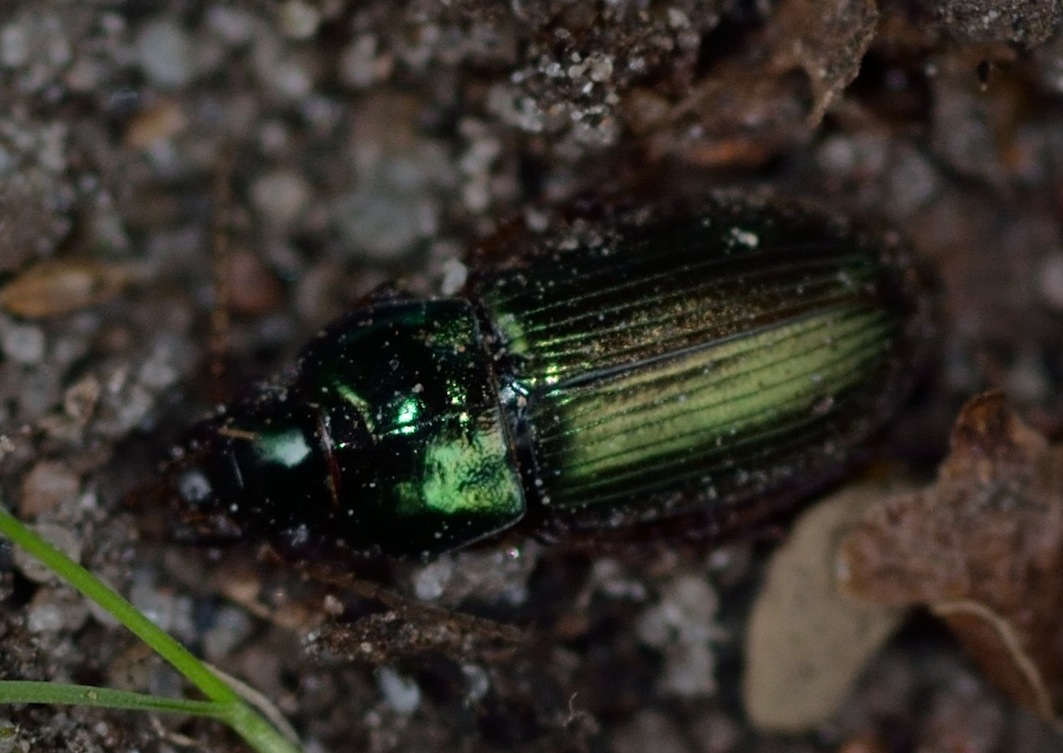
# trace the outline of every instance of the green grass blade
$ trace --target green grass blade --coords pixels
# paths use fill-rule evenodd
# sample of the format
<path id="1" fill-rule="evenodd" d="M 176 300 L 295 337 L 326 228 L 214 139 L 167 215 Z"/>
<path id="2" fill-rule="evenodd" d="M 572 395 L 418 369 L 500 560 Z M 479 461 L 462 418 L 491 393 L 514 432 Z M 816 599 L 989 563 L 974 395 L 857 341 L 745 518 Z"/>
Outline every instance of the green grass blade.
<path id="1" fill-rule="evenodd" d="M 24 526 L 0 505 L 0 532 L 38 559 L 79 592 L 105 609 L 173 666 L 209 698 L 217 702 L 230 703 L 239 700 L 235 692 L 180 644 L 148 619 L 126 600 L 60 551 L 31 530 Z"/>
<path id="2" fill-rule="evenodd" d="M 0 532 L 35 557 L 82 594 L 109 612 L 207 696 L 211 701 L 189 701 L 163 698 L 104 688 L 32 681 L 0 681 L 0 703 L 60 703 L 195 714 L 223 720 L 259 753 L 300 753 L 299 748 L 287 739 L 261 715 L 247 704 L 220 678 L 179 643 L 149 620 L 130 603 L 80 565 L 22 524 L 0 505 Z"/>
<path id="3" fill-rule="evenodd" d="M 115 709 L 187 714 L 217 718 L 225 718 L 224 706 L 214 702 L 162 697 L 146 694 L 100 687 L 43 681 L 26 681 L 0 680 L 0 704 L 35 704 L 91 706 Z"/>

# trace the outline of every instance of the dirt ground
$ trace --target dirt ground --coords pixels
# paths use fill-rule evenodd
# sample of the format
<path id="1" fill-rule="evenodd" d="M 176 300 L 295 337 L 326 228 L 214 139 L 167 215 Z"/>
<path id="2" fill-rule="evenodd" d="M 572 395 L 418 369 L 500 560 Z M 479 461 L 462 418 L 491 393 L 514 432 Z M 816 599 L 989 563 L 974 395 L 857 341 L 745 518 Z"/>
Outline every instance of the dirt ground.
<path id="1" fill-rule="evenodd" d="M 525 532 L 424 565 L 384 563 L 356 574 L 414 600 L 397 606 L 327 588 L 248 546 L 220 549 L 174 541 L 165 516 L 146 490 L 182 430 L 249 383 L 290 367 L 302 343 L 380 283 L 395 278 L 417 295 L 458 289 L 464 255 L 506 219 L 520 215 L 534 224 L 578 196 L 691 194 L 721 187 L 796 197 L 903 232 L 942 277 L 940 343 L 913 400 L 874 447 L 874 463 L 853 473 L 929 483 L 948 452 L 950 430 L 964 401 L 986 389 L 1003 389 L 1015 411 L 1047 442 L 1063 437 L 1063 11 L 1051 0 L 833 0 L 516 1 L 344 0 L 102 2 L 7 0 L 0 11 L 0 491 L 4 504 L 57 540 L 195 652 L 264 693 L 290 719 L 307 751 L 653 751 L 657 753 L 770 753 L 1037 752 L 1063 749 L 1054 725 L 996 688 L 945 625 L 922 608 L 904 614 L 834 712 L 784 733 L 751 722 L 741 699 L 747 620 L 786 520 L 755 537 L 712 548 L 652 541 L 616 549 L 544 544 Z M 62 680 L 173 694 L 182 683 L 112 621 L 5 549 L 0 550 L 0 676 Z M 88 709 L 6 707 L 4 750 L 109 751 L 243 750 L 241 742 L 216 723 Z"/>

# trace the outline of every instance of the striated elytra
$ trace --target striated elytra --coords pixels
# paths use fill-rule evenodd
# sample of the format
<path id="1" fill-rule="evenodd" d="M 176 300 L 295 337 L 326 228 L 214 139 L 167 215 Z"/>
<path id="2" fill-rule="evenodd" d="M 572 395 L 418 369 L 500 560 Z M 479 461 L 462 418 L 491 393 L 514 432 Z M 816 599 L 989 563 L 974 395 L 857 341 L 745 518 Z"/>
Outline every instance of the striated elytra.
<path id="1" fill-rule="evenodd" d="M 307 344 L 291 383 L 262 390 L 195 427 L 176 468 L 175 483 L 185 516 L 211 532 L 260 537 L 286 550 L 307 553 L 324 544 L 358 555 L 427 556 L 462 547 L 519 524 L 544 534 L 597 533 L 682 520 L 710 537 L 758 519 L 841 472 L 859 447 L 904 401 L 927 347 L 932 299 L 925 276 L 901 243 L 859 229 L 843 219 L 799 205 L 716 194 L 688 200 L 608 207 L 574 213 L 562 231 L 543 237 L 522 229 L 497 236 L 492 252 L 473 257 L 469 282 L 459 297 L 417 299 L 395 292 L 379 293 Z"/>

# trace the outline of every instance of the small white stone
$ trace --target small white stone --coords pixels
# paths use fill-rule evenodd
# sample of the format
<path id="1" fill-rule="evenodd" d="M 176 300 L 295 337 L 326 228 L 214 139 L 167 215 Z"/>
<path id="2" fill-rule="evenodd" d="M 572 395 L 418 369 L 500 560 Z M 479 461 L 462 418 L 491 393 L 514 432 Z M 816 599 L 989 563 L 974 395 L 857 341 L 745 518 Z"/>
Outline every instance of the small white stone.
<path id="1" fill-rule="evenodd" d="M 179 374 L 173 362 L 172 356 L 165 347 L 157 347 L 152 353 L 150 358 L 142 364 L 138 374 L 139 382 L 149 388 L 161 391 L 173 385 L 179 379 Z"/>
<path id="2" fill-rule="evenodd" d="M 220 5 L 212 5 L 207 12 L 206 21 L 207 26 L 224 42 L 231 45 L 243 44 L 250 40 L 255 30 L 256 20 L 250 13 L 242 9 Z"/>
<path id="3" fill-rule="evenodd" d="M 29 40 L 25 27 L 19 22 L 12 22 L 0 29 L 0 65 L 10 68 L 14 68 L 27 64 L 30 55 Z"/>
<path id="4" fill-rule="evenodd" d="M 61 608 L 57 604 L 49 603 L 31 606 L 27 611 L 26 618 L 26 627 L 32 633 L 55 633 L 62 629 L 64 622 Z"/>
<path id="5" fill-rule="evenodd" d="M 421 699 L 421 692 L 417 683 L 410 679 L 402 676 L 390 667 L 385 666 L 380 668 L 377 673 L 377 684 L 386 702 L 395 712 L 405 715 L 412 713 L 419 707 Z"/>
<path id="6" fill-rule="evenodd" d="M 274 93 L 288 100 L 302 100 L 312 91 L 314 84 L 314 74 L 310 67 L 313 58 L 293 54 L 289 49 L 290 45 L 276 37 L 264 35 L 256 38 L 252 59 L 255 72 L 260 81 Z"/>
<path id="7" fill-rule="evenodd" d="M 181 87 L 191 80 L 193 72 L 191 64 L 194 57 L 189 40 L 184 30 L 171 20 L 164 19 L 149 23 L 141 29 L 137 37 L 136 46 L 141 67 L 147 76 L 158 85 L 170 87 Z"/>
<path id="8" fill-rule="evenodd" d="M 256 208 L 265 221 L 273 225 L 284 226 L 294 222 L 306 208 L 311 196 L 311 191 L 303 177 L 292 170 L 278 169 L 257 178 L 252 186 L 252 198 Z"/>
<path id="9" fill-rule="evenodd" d="M 603 55 L 595 55 L 589 61 L 590 65 L 589 70 L 590 78 L 595 82 L 603 82 L 608 80 L 613 74 L 613 61 L 611 57 Z"/>
<path id="10" fill-rule="evenodd" d="M 59 525 L 42 523 L 32 527 L 39 536 L 67 555 L 71 559 L 77 563 L 80 559 L 82 551 L 81 543 L 76 533 L 70 529 Z M 19 547 L 15 547 L 12 555 L 15 566 L 30 580 L 39 583 L 46 583 L 55 577 L 51 569 Z"/>
<path id="11" fill-rule="evenodd" d="M 389 75 L 393 67 L 392 56 L 379 54 L 377 36 L 369 34 L 364 34 L 354 38 L 341 52 L 339 68 L 342 79 L 348 84 L 357 88 L 365 88 Z"/>
<path id="12" fill-rule="evenodd" d="M 677 30 L 690 28 L 691 23 L 687 15 L 680 8 L 669 8 L 667 12 L 668 21 L 671 28 Z"/>
<path id="13" fill-rule="evenodd" d="M 481 666 L 474 664 L 464 664 L 461 669 L 465 680 L 466 690 L 465 701 L 470 707 L 484 698 L 490 689 L 491 684 L 490 677 L 486 670 Z"/>
<path id="14" fill-rule="evenodd" d="M 321 22 L 321 17 L 317 8 L 302 0 L 289 0 L 282 5 L 280 12 L 281 29 L 283 34 L 289 38 L 299 40 L 309 39 L 315 35 Z"/>
<path id="15" fill-rule="evenodd" d="M 39 363 L 44 356 L 45 348 L 45 337 L 42 329 L 34 325 L 22 324 L 6 321 L 0 330 L 0 346 L 7 357 L 16 362 L 23 364 L 30 365 Z"/>
<path id="16" fill-rule="evenodd" d="M 203 647 L 205 655 L 212 661 L 218 661 L 229 655 L 251 632 L 255 627 L 245 611 L 233 607 L 222 607 L 217 611 L 213 625 L 203 633 Z"/>
<path id="17" fill-rule="evenodd" d="M 457 259 L 448 259 L 443 266 L 443 279 L 441 285 L 441 292 L 445 295 L 449 296 L 457 294 L 464 286 L 468 276 L 468 268 L 464 263 Z"/>

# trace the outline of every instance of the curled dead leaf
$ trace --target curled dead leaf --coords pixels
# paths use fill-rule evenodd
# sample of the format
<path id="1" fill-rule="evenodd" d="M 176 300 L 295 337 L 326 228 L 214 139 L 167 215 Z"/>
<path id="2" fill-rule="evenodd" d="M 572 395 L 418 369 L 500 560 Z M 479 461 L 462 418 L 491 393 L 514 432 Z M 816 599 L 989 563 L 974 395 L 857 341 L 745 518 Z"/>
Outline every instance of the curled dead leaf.
<path id="1" fill-rule="evenodd" d="M 804 512 L 785 543 L 773 553 L 764 585 L 756 597 L 746 634 L 746 662 L 743 684 L 744 705 L 751 720 L 762 729 L 792 733 L 809 730 L 832 715 L 846 698 L 868 660 L 878 651 L 906 614 L 906 610 L 858 602 L 838 591 L 834 555 L 836 544 L 870 506 L 898 489 L 871 482 L 850 486 Z"/>
<path id="2" fill-rule="evenodd" d="M 23 271 L 0 288 L 0 308 L 13 315 L 28 318 L 41 318 L 60 315 L 101 303 L 118 295 L 136 276 L 133 266 L 127 264 L 107 263 L 91 259 L 62 258 L 43 261 Z"/>
<path id="3" fill-rule="evenodd" d="M 875 34 L 879 14 L 876 0 L 786 0 L 779 5 L 776 21 L 780 38 L 775 57 L 775 64 L 781 68 L 798 67 L 807 75 L 813 94 L 813 107 L 808 117 L 809 124 L 818 125 L 834 100 L 857 76 L 864 56 Z"/>
<path id="4" fill-rule="evenodd" d="M 879 15 L 878 0 L 782 0 L 768 26 L 750 33 L 742 53 L 713 66 L 693 84 L 681 99 L 671 104 L 657 93 L 635 88 L 627 98 L 622 109 L 626 123 L 634 132 L 644 135 L 650 154 L 655 158 L 668 154 L 681 154 L 685 162 L 714 167 L 763 164 L 775 153 L 811 140 L 813 130 L 859 72 L 861 63 L 876 34 Z"/>
<path id="5" fill-rule="evenodd" d="M 1000 688 L 1047 719 L 1058 720 L 1063 703 L 1063 598 L 1063 449 L 1053 445 L 1013 414 L 1001 392 L 991 392 L 973 398 L 962 410 L 952 433 L 950 455 L 942 464 L 936 484 L 918 492 L 894 497 L 870 509 L 859 526 L 842 541 L 839 552 L 845 587 L 856 596 L 883 605 L 924 605 L 943 618 L 986 675 Z"/>

